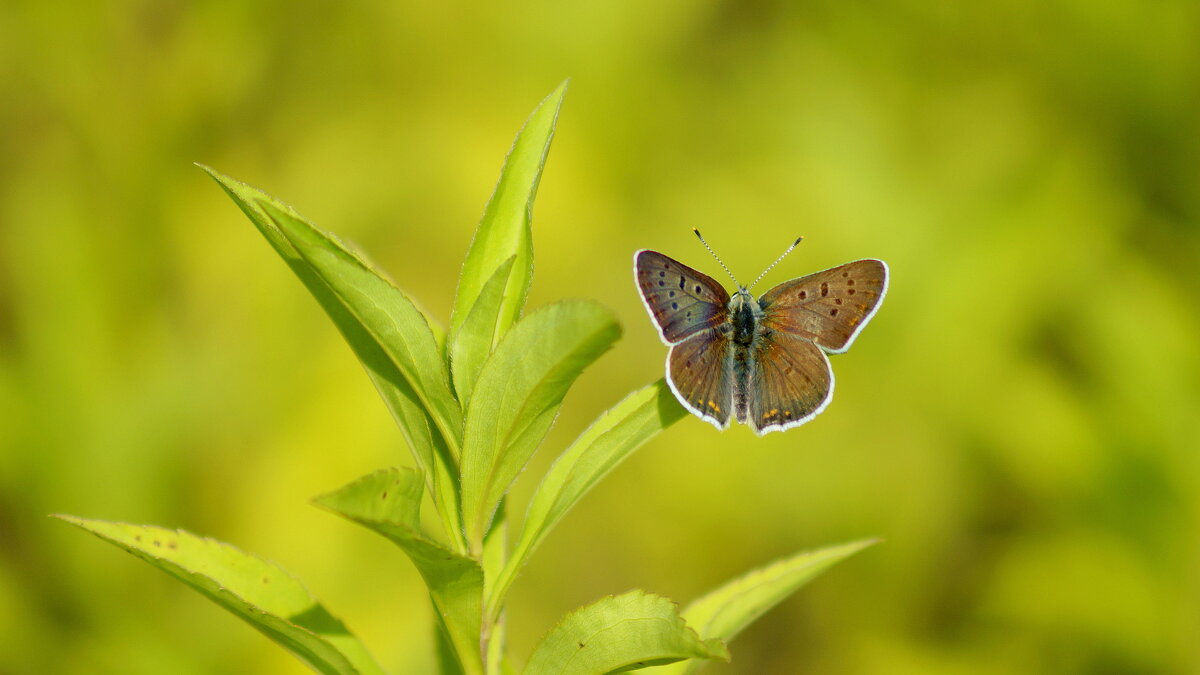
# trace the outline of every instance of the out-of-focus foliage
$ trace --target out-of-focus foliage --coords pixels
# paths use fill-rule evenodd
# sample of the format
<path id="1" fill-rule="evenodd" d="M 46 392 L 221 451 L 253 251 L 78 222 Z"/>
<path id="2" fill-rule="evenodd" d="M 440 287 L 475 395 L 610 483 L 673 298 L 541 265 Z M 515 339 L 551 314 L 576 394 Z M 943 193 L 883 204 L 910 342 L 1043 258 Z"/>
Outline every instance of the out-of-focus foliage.
<path id="1" fill-rule="evenodd" d="M 44 514 L 58 511 L 183 528 L 252 549 L 302 577 L 394 673 L 432 669 L 428 603 L 417 574 L 394 546 L 305 502 L 379 466 L 408 462 L 400 437 L 350 350 L 259 235 L 191 161 L 202 161 L 302 204 L 306 216 L 358 242 L 409 293 L 447 324 L 463 255 L 515 129 L 535 101 L 568 75 L 574 77 L 534 210 L 532 309 L 563 297 L 593 297 L 619 314 L 626 336 L 569 394 L 547 447 L 565 447 L 600 410 L 661 375 L 664 352 L 637 298 L 629 271 L 632 250 L 650 246 L 721 277 L 687 229 L 697 225 L 740 277 L 752 277 L 800 233 L 807 239 L 763 285 L 861 256 L 887 259 L 894 274 L 888 300 L 850 353 L 832 359 L 839 380 L 834 404 L 808 426 L 759 439 L 741 426 L 722 433 L 693 418 L 674 425 L 608 477 L 553 531 L 512 589 L 508 634 L 515 654 L 526 654 L 565 610 L 638 586 L 686 600 L 768 559 L 827 542 L 877 535 L 887 541 L 853 558 L 739 636 L 732 661 L 708 672 L 967 673 L 1196 672 L 1200 618 L 1200 297 L 1200 7 L 1191 2 L 938 4 L 897 0 L 871 3 L 357 3 L 9 2 L 0 7 L 0 670 L 17 673 L 304 672 L 282 651 L 198 595 Z M 523 504 L 551 458 L 539 455 L 515 485 Z"/>

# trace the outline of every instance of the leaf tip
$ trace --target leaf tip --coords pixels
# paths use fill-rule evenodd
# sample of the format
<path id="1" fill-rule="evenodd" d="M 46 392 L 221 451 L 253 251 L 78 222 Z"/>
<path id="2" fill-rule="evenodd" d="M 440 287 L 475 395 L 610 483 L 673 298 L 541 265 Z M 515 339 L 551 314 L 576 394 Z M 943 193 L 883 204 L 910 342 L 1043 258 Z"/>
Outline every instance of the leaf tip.
<path id="1" fill-rule="evenodd" d="M 701 641 L 707 653 L 707 657 L 711 660 L 718 660 L 727 663 L 731 661 L 731 654 L 725 641 L 719 638 L 711 638 Z"/>
<path id="2" fill-rule="evenodd" d="M 212 167 L 206 164 L 199 162 L 193 162 L 193 165 L 202 170 L 218 183 L 224 185 L 235 184 L 239 182 L 224 174 L 223 174 Z"/>

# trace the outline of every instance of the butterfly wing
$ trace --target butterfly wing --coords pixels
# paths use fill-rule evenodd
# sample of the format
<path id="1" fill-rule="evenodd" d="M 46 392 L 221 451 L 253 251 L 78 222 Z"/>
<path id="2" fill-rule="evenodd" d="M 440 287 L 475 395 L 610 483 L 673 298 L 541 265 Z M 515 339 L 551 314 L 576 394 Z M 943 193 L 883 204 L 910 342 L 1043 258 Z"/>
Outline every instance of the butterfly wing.
<path id="1" fill-rule="evenodd" d="M 826 354 L 809 339 L 789 332 L 761 332 L 751 353 L 751 369 L 748 385 L 749 393 L 745 413 L 748 422 L 759 436 L 771 431 L 783 430 L 803 424 L 821 412 L 832 398 L 834 379 Z"/>
<path id="2" fill-rule="evenodd" d="M 728 426 L 733 407 L 732 380 L 729 363 L 731 343 L 726 332 L 710 328 L 693 334 L 670 348 L 667 358 L 667 382 L 679 401 L 690 411 L 723 430 Z"/>
<path id="3" fill-rule="evenodd" d="M 730 297 L 723 287 L 710 277 L 655 251 L 641 250 L 634 255 L 635 280 L 644 303 L 664 342 L 669 345 L 678 343 L 697 332 L 716 327 L 727 320 Z"/>
<path id="4" fill-rule="evenodd" d="M 751 374 L 748 380 L 746 420 L 759 434 L 798 426 L 818 415 L 833 398 L 834 377 L 825 352 L 838 353 L 846 351 L 879 307 L 886 293 L 889 270 L 883 261 L 869 259 L 856 261 L 780 284 L 763 295 L 758 302 L 764 312 L 758 326 L 758 336 L 751 354 Z"/>
<path id="5" fill-rule="evenodd" d="M 867 259 L 856 261 L 779 284 L 761 297 L 759 303 L 763 311 L 762 328 L 769 332 L 781 332 L 809 339 L 828 353 L 841 353 L 846 351 L 877 310 L 886 294 L 888 279 L 888 266 L 880 260 Z"/>

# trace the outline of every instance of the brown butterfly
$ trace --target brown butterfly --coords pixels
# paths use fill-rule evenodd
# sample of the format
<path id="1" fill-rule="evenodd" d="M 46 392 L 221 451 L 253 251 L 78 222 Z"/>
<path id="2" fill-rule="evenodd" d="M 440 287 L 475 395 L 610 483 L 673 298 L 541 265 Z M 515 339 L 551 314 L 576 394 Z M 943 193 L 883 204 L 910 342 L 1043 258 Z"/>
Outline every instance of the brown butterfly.
<path id="1" fill-rule="evenodd" d="M 635 283 L 663 342 L 670 346 L 666 363 L 666 380 L 683 407 L 722 430 L 734 419 L 751 426 L 758 435 L 799 426 L 823 411 L 832 398 L 834 378 L 826 353 L 844 353 L 881 305 L 888 286 L 888 267 L 882 260 L 859 260 L 778 284 L 756 301 L 749 290 L 802 240 L 798 239 L 749 287 L 739 286 L 732 299 L 723 287 L 710 277 L 656 251 L 644 249 L 634 253 Z M 696 234 L 729 275 L 733 276 L 696 230 Z"/>

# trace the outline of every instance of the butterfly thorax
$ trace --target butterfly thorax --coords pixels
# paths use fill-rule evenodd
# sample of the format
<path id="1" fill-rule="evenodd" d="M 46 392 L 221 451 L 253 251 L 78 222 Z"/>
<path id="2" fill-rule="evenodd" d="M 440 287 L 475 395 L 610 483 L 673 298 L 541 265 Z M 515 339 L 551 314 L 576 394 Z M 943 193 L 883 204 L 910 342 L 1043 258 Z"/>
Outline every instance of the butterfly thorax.
<path id="1" fill-rule="evenodd" d="M 752 344 L 762 311 L 759 305 L 748 291 L 743 288 L 735 294 L 728 305 L 729 315 L 729 322 L 732 328 L 731 340 L 737 346 L 747 348 Z"/>

